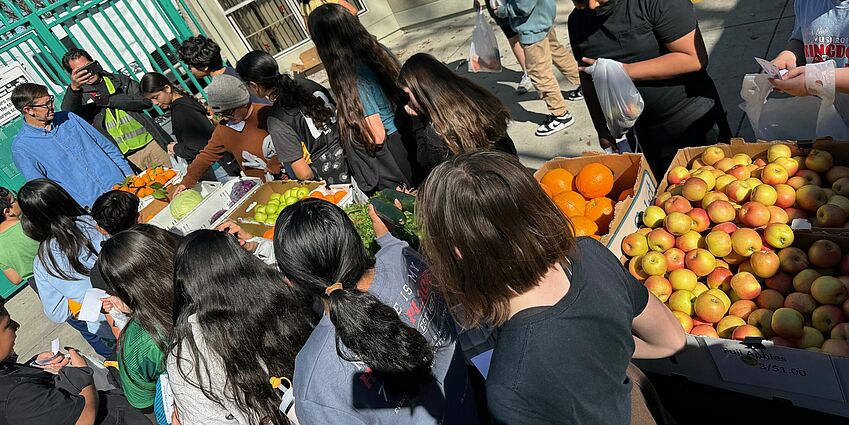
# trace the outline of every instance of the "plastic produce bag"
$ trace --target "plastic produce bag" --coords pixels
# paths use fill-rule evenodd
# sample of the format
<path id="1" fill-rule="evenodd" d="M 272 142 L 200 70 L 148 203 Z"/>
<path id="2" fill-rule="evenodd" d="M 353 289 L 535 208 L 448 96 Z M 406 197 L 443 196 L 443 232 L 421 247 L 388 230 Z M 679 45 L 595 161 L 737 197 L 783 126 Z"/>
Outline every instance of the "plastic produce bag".
<path id="1" fill-rule="evenodd" d="M 837 140 L 849 140 L 849 127 L 835 107 L 835 96 L 847 96 L 835 93 L 834 80 L 834 65 L 833 60 L 821 63 L 807 65 L 805 75 L 810 96 L 782 98 L 769 98 L 775 89 L 765 74 L 749 74 L 744 77 L 741 89 L 741 96 L 744 101 L 739 107 L 746 112 L 757 139 L 766 140 L 810 140 L 823 137 L 831 137 Z"/>
<path id="2" fill-rule="evenodd" d="M 501 59 L 495 35 L 484 14 L 482 8 L 477 15 L 476 20 L 476 24 L 473 30 L 468 63 L 468 71 L 476 73 L 479 72 L 501 72 Z"/>
<path id="3" fill-rule="evenodd" d="M 608 128 L 612 136 L 617 139 L 622 137 L 634 124 L 644 109 L 644 100 L 621 63 L 609 59 L 599 58 L 595 64 L 584 69 L 592 78 L 600 105 L 604 114 Z"/>

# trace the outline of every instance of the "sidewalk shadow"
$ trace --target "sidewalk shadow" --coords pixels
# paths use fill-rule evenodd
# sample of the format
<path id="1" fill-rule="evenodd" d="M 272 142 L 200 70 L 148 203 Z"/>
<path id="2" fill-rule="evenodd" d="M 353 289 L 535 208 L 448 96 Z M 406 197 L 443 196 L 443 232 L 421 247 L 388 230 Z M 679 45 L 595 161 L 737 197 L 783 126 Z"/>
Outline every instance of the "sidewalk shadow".
<path id="1" fill-rule="evenodd" d="M 472 73 L 467 71 L 467 59 L 461 59 L 445 64 L 452 70 L 464 77 L 469 79 L 485 88 L 502 101 L 510 112 L 513 121 L 520 122 L 540 123 L 546 119 L 546 115 L 530 111 L 524 108 L 519 102 L 540 100 L 535 90 L 521 95 L 516 93 L 515 86 L 521 80 L 523 73 L 502 67 L 501 72 Z"/>

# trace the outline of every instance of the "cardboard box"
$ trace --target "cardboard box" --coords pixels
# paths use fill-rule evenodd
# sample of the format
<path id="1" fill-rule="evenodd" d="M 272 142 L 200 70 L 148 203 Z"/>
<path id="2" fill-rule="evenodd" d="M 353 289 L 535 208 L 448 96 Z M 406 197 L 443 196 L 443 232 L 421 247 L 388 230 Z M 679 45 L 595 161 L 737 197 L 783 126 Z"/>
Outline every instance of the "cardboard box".
<path id="1" fill-rule="evenodd" d="M 237 223 L 246 231 L 254 235 L 260 236 L 273 226 L 263 223 L 258 223 L 253 219 L 254 213 L 254 209 L 257 204 L 265 204 L 273 193 L 282 193 L 291 188 L 301 186 L 305 186 L 311 191 L 316 189 L 325 185 L 325 182 L 285 180 L 287 181 L 274 181 L 263 184 L 257 188 L 238 205 L 226 214 L 226 218 L 219 221 L 231 220 Z"/>
<path id="2" fill-rule="evenodd" d="M 622 192 L 632 188 L 634 194 L 615 204 L 614 217 L 610 224 L 610 229 L 608 235 L 602 235 L 601 242 L 619 258 L 621 254 L 621 242 L 623 238 L 639 229 L 638 213 L 644 210 L 653 200 L 656 194 L 657 183 L 647 162 L 642 154 L 606 154 L 586 153 L 582 156 L 573 158 L 555 158 L 542 165 L 533 175 L 538 182 L 550 170 L 556 168 L 563 168 L 576 176 L 584 166 L 590 163 L 601 163 L 610 168 L 614 175 L 614 186 L 608 197 L 616 201 Z"/>
<path id="3" fill-rule="evenodd" d="M 849 359 L 800 349 L 776 346 L 769 341 L 747 343 L 731 340 L 687 335 L 687 345 L 683 351 L 669 358 L 654 360 L 635 360 L 635 364 L 645 370 L 671 376 L 680 376 L 690 381 L 767 399 L 781 400 L 802 407 L 849 418 Z M 849 252 L 849 236 L 836 236 L 821 232 L 805 232 L 797 234 L 794 246 L 806 251 L 816 240 L 825 239 L 831 240 L 838 244 L 844 252 Z"/>

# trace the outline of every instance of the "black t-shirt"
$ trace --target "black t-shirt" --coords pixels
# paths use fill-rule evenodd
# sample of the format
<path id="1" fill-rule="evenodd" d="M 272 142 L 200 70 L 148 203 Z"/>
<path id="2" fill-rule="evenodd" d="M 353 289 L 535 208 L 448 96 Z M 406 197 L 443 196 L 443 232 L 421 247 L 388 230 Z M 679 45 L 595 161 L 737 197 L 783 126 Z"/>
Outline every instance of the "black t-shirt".
<path id="1" fill-rule="evenodd" d="M 62 425 L 66 424 L 71 425 L 75 423 L 81 414 L 85 405 L 85 400 L 82 396 L 74 395 L 56 388 L 54 382 L 55 376 L 38 368 L 7 362 L 0 365 L 0 425 L 38 425 L 49 424 Z"/>
<path id="2" fill-rule="evenodd" d="M 580 62 L 583 57 L 612 59 L 624 63 L 632 63 L 651 59 L 670 53 L 665 45 L 682 37 L 696 29 L 697 24 L 691 0 L 616 0 L 617 3 L 608 17 L 598 17 L 589 10 L 574 9 L 568 20 L 569 39 L 576 59 Z M 636 126 L 652 125 L 674 118 L 686 125 L 710 111 L 719 101 L 719 96 L 712 80 L 704 70 L 666 80 L 640 81 L 634 82 L 645 102 L 644 110 Z"/>
<path id="3" fill-rule="evenodd" d="M 550 307 L 536 307 L 520 311 L 498 329 L 498 336 L 486 383 L 488 405 L 495 424 L 557 424 L 628 425 L 630 420 L 630 382 L 626 376 L 626 370 L 633 354 L 632 320 L 646 308 L 649 292 L 627 272 L 610 251 L 592 238 L 578 238 L 578 248 L 572 259 L 570 289 L 558 303 Z"/>

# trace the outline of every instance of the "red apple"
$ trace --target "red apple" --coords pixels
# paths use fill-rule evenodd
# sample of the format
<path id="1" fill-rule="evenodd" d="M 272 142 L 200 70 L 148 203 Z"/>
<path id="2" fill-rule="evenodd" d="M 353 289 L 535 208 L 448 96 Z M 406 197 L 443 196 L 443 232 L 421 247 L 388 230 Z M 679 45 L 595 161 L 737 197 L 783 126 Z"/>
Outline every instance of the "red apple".
<path id="1" fill-rule="evenodd" d="M 801 170 L 796 173 L 795 177 L 802 177 L 805 181 L 807 185 L 822 186 L 822 179 L 819 174 L 811 170 Z"/>
<path id="2" fill-rule="evenodd" d="M 683 197 L 690 201 L 694 202 L 701 201 L 708 191 L 708 184 L 701 178 L 694 177 L 687 180 L 683 185 L 682 192 Z"/>
<path id="3" fill-rule="evenodd" d="M 685 263 L 688 269 L 689 269 L 699 276 L 706 276 L 712 272 L 716 265 L 715 258 L 707 249 L 698 248 L 686 253 L 685 258 Z"/>
<path id="4" fill-rule="evenodd" d="M 715 191 L 719 191 L 724 194 L 724 190 L 727 185 L 734 181 L 738 181 L 735 177 L 728 175 L 723 175 L 716 178 L 715 187 Z M 726 198 L 727 201 L 727 195 Z"/>
<path id="5" fill-rule="evenodd" d="M 813 266 L 820 268 L 829 268 L 834 267 L 839 264 L 842 258 L 841 248 L 835 243 L 829 240 L 821 239 L 813 243 L 808 250 L 808 258 Z"/>
<path id="6" fill-rule="evenodd" d="M 731 175 L 739 180 L 745 180 L 751 177 L 751 173 L 747 166 L 737 165 L 725 172 L 727 175 Z"/>
<path id="7" fill-rule="evenodd" d="M 719 298 L 712 294 L 706 292 L 699 295 L 696 299 L 694 306 L 694 310 L 697 317 L 704 322 L 712 323 L 716 323 L 724 317 L 726 311 L 726 307 L 722 299 Z"/>
<path id="8" fill-rule="evenodd" d="M 738 300 L 732 304 L 728 312 L 731 315 L 737 316 L 743 319 L 743 320 L 747 320 L 748 316 L 754 311 L 757 310 L 758 307 L 754 301 L 748 300 Z"/>
<path id="9" fill-rule="evenodd" d="M 739 203 L 746 202 L 744 201 L 748 200 L 752 189 L 750 184 L 744 180 L 739 180 L 730 183 L 726 186 L 724 190 L 725 194 L 729 197 L 729 200 Z"/>
<path id="10" fill-rule="evenodd" d="M 648 252 L 648 242 L 645 236 L 638 233 L 634 233 L 623 238 L 621 245 L 621 249 L 624 254 L 629 257 L 633 257 L 643 255 Z"/>
<path id="11" fill-rule="evenodd" d="M 838 339 L 846 341 L 849 341 L 849 323 L 841 323 L 834 326 L 829 336 L 833 339 Z"/>
<path id="12" fill-rule="evenodd" d="M 654 205 L 662 208 L 665 202 L 672 197 L 672 194 L 667 191 L 657 194 L 655 200 Z"/>
<path id="13" fill-rule="evenodd" d="M 775 346 L 779 346 L 786 347 L 795 348 L 795 344 L 793 341 L 783 337 L 777 336 L 773 337 L 771 340 Z"/>
<path id="14" fill-rule="evenodd" d="M 712 231 L 719 231 L 724 232 L 730 235 L 731 234 L 738 229 L 737 225 L 731 222 L 726 222 L 715 225 L 712 229 Z"/>
<path id="15" fill-rule="evenodd" d="M 759 308 L 765 308 L 773 311 L 780 308 L 784 305 L 784 296 L 776 290 L 772 289 L 766 289 L 761 292 L 761 294 L 756 298 L 755 302 Z"/>
<path id="16" fill-rule="evenodd" d="M 791 222 L 796 219 L 801 219 L 806 220 L 809 214 L 805 211 L 797 208 L 790 207 L 792 208 L 785 208 L 785 212 L 787 213 L 789 221 Z"/>
<path id="17" fill-rule="evenodd" d="M 655 296 L 662 302 L 666 302 L 673 291 L 671 283 L 665 278 L 661 276 L 649 276 L 644 283 L 644 286 Z"/>
<path id="18" fill-rule="evenodd" d="M 673 247 L 675 243 L 675 237 L 664 229 L 662 228 L 652 229 L 647 236 L 649 250 L 657 252 L 664 252 Z"/>
<path id="19" fill-rule="evenodd" d="M 690 332 L 691 335 L 700 336 L 706 337 L 719 338 L 717 333 L 713 327 L 709 325 L 699 325 L 694 327 Z"/>
<path id="20" fill-rule="evenodd" d="M 782 166 L 787 172 L 788 176 L 794 176 L 798 172 L 800 168 L 800 164 L 796 159 L 790 158 L 779 158 L 774 161 L 770 161 L 778 165 Z"/>
<path id="21" fill-rule="evenodd" d="M 702 200 L 701 203 L 702 208 L 705 209 L 713 202 L 717 200 L 723 200 L 727 201 L 729 197 L 722 192 L 718 190 L 713 190 L 715 191 L 708 192 Z"/>
<path id="22" fill-rule="evenodd" d="M 835 356 L 844 357 L 849 357 L 849 342 L 843 340 L 833 339 L 828 339 L 823 342 L 822 347 L 822 352 Z"/>
<path id="23" fill-rule="evenodd" d="M 811 285 L 811 294 L 816 301 L 821 304 L 832 305 L 842 305 L 849 297 L 849 293 L 843 283 L 839 278 L 831 276 L 822 276 L 815 279 Z"/>
<path id="24" fill-rule="evenodd" d="M 751 201 L 746 203 L 738 210 L 737 217 L 740 222 L 746 226 L 754 228 L 764 226 L 768 223 L 770 218 L 769 211 L 764 205 L 758 202 L 753 202 Z"/>
<path id="25" fill-rule="evenodd" d="M 692 205 L 687 199 L 682 196 L 675 195 L 670 198 L 663 204 L 663 208 L 667 215 L 673 212 L 687 213 L 692 209 Z"/>
<path id="26" fill-rule="evenodd" d="M 780 265 L 780 261 L 778 256 L 775 252 L 762 250 L 752 254 L 749 261 L 754 274 L 759 277 L 764 278 L 768 278 L 773 276 L 778 272 Z"/>
<path id="27" fill-rule="evenodd" d="M 794 176 L 790 178 L 789 178 L 786 184 L 795 190 L 797 190 L 804 186 L 809 185 L 809 183 L 804 177 L 798 176 Z"/>
<path id="28" fill-rule="evenodd" d="M 767 158 L 762 156 L 754 159 L 753 164 L 754 164 L 759 167 L 762 167 L 768 164 Z"/>
<path id="29" fill-rule="evenodd" d="M 753 274 L 754 274 L 754 272 L 751 265 L 750 258 L 751 257 L 747 258 L 742 262 L 738 265 L 738 273 L 741 272 L 747 272 Z"/>
<path id="30" fill-rule="evenodd" d="M 675 270 L 681 269 L 685 267 L 684 257 L 685 253 L 681 250 L 677 248 L 671 248 L 663 253 L 666 258 L 667 264 L 667 272 L 671 272 Z"/>
<path id="31" fill-rule="evenodd" d="M 788 308 L 780 308 L 773 313 L 771 321 L 771 328 L 777 335 L 790 340 L 795 340 L 803 336 L 804 332 L 804 317 L 798 311 Z"/>
<path id="32" fill-rule="evenodd" d="M 690 211 L 686 214 L 692 219 L 691 230 L 697 232 L 703 232 L 709 228 L 710 224 L 710 219 L 705 209 L 699 208 L 695 208 Z"/>
<path id="33" fill-rule="evenodd" d="M 811 185 L 804 185 L 796 191 L 796 201 L 801 208 L 811 212 L 815 212 L 821 206 L 827 203 L 828 199 L 823 191 L 819 186 Z"/>
<path id="34" fill-rule="evenodd" d="M 812 318 L 811 322 L 814 327 L 825 334 L 830 335 L 831 330 L 840 323 L 844 322 L 846 318 L 840 308 L 832 305 L 823 305 L 816 308 L 812 314 Z"/>
<path id="35" fill-rule="evenodd" d="M 736 211 L 734 207 L 730 202 L 722 200 L 718 200 L 708 205 L 707 212 L 711 221 L 718 224 L 721 223 L 733 221 L 736 216 Z"/>
<path id="36" fill-rule="evenodd" d="M 676 239 L 676 243 L 675 247 L 686 253 L 698 248 L 704 245 L 703 238 L 698 232 L 693 231 L 689 231 L 684 234 L 680 236 Z"/>
<path id="37" fill-rule="evenodd" d="M 834 162 L 833 157 L 829 152 L 817 149 L 812 149 L 805 158 L 805 165 L 808 170 L 812 170 L 816 172 L 825 172 L 832 167 Z"/>
<path id="38" fill-rule="evenodd" d="M 782 271 L 783 271 L 791 275 L 795 275 L 810 266 L 810 264 L 806 253 L 800 249 L 795 247 L 789 247 L 780 250 L 778 254 L 779 256 Z"/>
<path id="39" fill-rule="evenodd" d="M 716 328 L 718 334 L 720 338 L 731 338 L 733 331 L 738 327 L 746 325 L 746 321 L 739 317 L 731 315 L 728 315 L 723 318 L 717 323 Z"/>
<path id="40" fill-rule="evenodd" d="M 783 295 L 786 295 L 793 292 L 794 290 L 792 282 L 793 278 L 788 274 L 782 271 L 780 271 L 773 276 L 769 278 L 765 279 L 764 283 L 767 288 L 775 290 Z"/>
<path id="41" fill-rule="evenodd" d="M 768 208 L 770 216 L 769 224 L 775 223 L 786 224 L 790 222 L 789 216 L 786 211 L 782 208 L 781 208 L 774 205 L 766 207 Z"/>
<path id="42" fill-rule="evenodd" d="M 732 248 L 734 252 L 744 257 L 750 256 L 755 252 L 760 251 L 763 245 L 760 235 L 755 230 L 746 228 L 740 228 L 732 233 L 731 237 L 732 241 Z"/>
<path id="43" fill-rule="evenodd" d="M 755 276 L 748 272 L 739 272 L 731 278 L 731 286 L 734 292 L 743 300 L 754 300 L 761 292 L 761 286 Z"/>
<path id="44" fill-rule="evenodd" d="M 726 172 L 737 165 L 731 158 L 724 158 L 714 163 L 716 164 L 713 164 L 715 168 L 720 170 L 724 172 Z"/>
<path id="45" fill-rule="evenodd" d="M 786 184 L 779 184 L 774 187 L 776 191 L 776 198 L 775 205 L 782 208 L 787 208 L 792 206 L 796 201 L 796 197 L 795 190 L 790 186 Z"/>
<path id="46" fill-rule="evenodd" d="M 723 257 L 727 255 L 732 251 L 731 236 L 727 233 L 714 230 L 704 237 L 704 242 L 709 252 L 716 257 Z"/>
<path id="47" fill-rule="evenodd" d="M 776 143 L 769 146 L 767 153 L 767 158 L 770 163 L 774 162 L 780 158 L 790 158 L 792 155 L 791 147 L 785 144 Z"/>
<path id="48" fill-rule="evenodd" d="M 743 341 L 748 337 L 758 337 L 763 338 L 763 335 L 759 328 L 751 325 L 746 324 L 738 327 L 733 330 L 731 338 L 735 340 Z"/>
<path id="49" fill-rule="evenodd" d="M 667 179 L 670 184 L 678 184 L 683 182 L 690 177 L 690 172 L 685 167 L 677 166 L 668 172 Z"/>
<path id="50" fill-rule="evenodd" d="M 806 317 L 810 317 L 814 310 L 819 306 L 811 295 L 798 292 L 794 292 L 785 297 L 784 307 L 793 309 Z"/>
<path id="51" fill-rule="evenodd" d="M 731 280 L 734 274 L 728 269 L 724 268 L 716 268 L 707 276 L 706 280 L 708 287 L 712 289 L 717 288 L 725 292 L 729 291 L 731 288 Z"/>
<path id="52" fill-rule="evenodd" d="M 628 269 L 630 274 L 637 280 L 642 282 L 646 280 L 649 276 L 642 268 L 642 256 L 637 256 L 630 259 L 628 263 Z"/>
<path id="53" fill-rule="evenodd" d="M 789 176 L 786 169 L 780 165 L 776 164 L 767 164 L 763 169 L 760 176 L 761 180 L 767 185 L 773 186 L 786 183 L 789 178 Z"/>
<path id="54" fill-rule="evenodd" d="M 775 335 L 771 327 L 771 322 L 773 311 L 761 308 L 756 310 L 750 314 L 747 320 L 747 324 L 757 327 L 765 337 L 769 338 Z"/>

